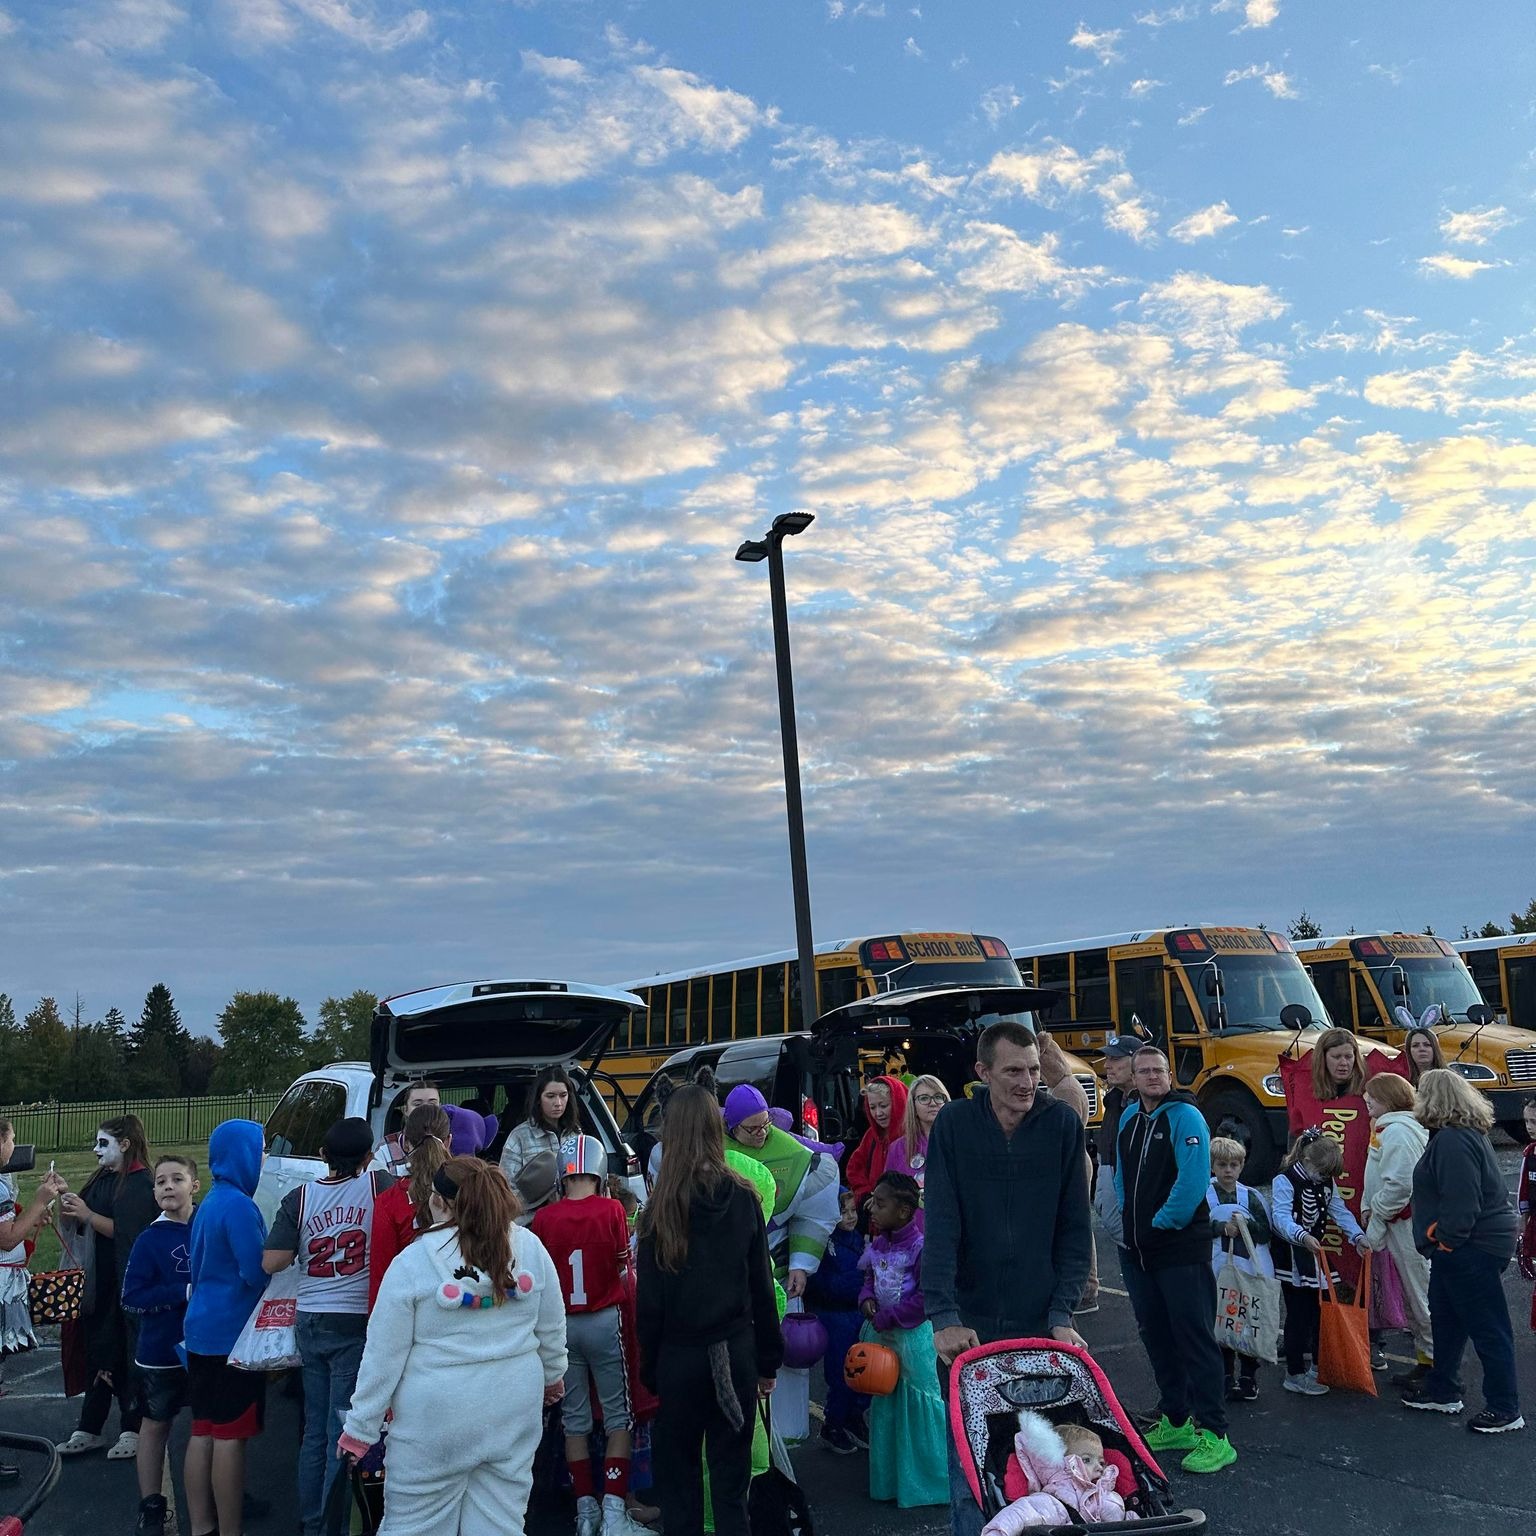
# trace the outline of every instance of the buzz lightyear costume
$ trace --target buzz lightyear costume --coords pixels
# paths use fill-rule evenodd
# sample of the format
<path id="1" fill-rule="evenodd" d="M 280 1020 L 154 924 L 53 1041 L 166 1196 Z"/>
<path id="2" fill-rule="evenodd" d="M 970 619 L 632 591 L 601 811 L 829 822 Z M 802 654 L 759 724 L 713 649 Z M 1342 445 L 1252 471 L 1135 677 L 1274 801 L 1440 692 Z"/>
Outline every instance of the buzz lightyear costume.
<path id="1" fill-rule="evenodd" d="M 757 1088 L 740 1084 L 729 1093 L 723 1109 L 730 1149 L 741 1153 L 773 1178 L 775 1199 L 767 1223 L 768 1243 L 776 1277 L 782 1280 L 798 1269 L 806 1280 L 819 1268 L 830 1236 L 839 1219 L 839 1170 L 834 1158 L 813 1151 L 803 1141 L 771 1124 L 760 1143 L 736 1140 L 735 1132 L 744 1119 L 769 1111 L 766 1099 Z M 794 1443 L 809 1434 L 809 1372 L 785 1368 L 774 1395 L 774 1420 L 785 1440 Z"/>

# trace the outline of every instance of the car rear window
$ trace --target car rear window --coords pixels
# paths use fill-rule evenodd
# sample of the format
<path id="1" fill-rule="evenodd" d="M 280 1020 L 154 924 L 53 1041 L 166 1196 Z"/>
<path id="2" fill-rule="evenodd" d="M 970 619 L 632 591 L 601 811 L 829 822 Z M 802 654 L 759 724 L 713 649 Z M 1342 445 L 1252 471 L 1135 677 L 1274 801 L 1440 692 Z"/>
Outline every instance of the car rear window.
<path id="1" fill-rule="evenodd" d="M 331 1125 L 347 1114 L 347 1095 L 344 1085 L 329 1081 L 308 1081 L 295 1084 L 284 1096 L 267 1120 L 265 1130 L 265 1147 L 269 1155 L 290 1157 L 321 1158 L 320 1142 Z"/>

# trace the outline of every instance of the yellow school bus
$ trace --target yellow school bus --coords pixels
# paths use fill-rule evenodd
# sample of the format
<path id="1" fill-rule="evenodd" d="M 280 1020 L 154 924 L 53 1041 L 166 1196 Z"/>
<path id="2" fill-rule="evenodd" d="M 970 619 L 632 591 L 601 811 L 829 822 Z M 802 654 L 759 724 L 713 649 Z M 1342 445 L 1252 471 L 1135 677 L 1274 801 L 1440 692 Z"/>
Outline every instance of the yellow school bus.
<path id="1" fill-rule="evenodd" d="M 1395 1016 L 1398 1006 L 1419 1018 L 1430 1004 L 1439 1003 L 1446 1021 L 1434 1030 L 1447 1065 L 1490 1097 L 1498 1123 L 1518 1140 L 1523 1140 L 1522 1103 L 1536 1081 L 1536 1044 L 1529 1034 L 1499 1023 L 1482 1021 L 1480 1006 L 1487 1007 L 1463 959 L 1449 942 L 1433 935 L 1381 932 L 1296 941 L 1296 949 L 1333 1020 L 1362 1036 L 1402 1047 L 1408 1028 Z"/>
<path id="2" fill-rule="evenodd" d="M 1536 1032 L 1536 934 L 1516 934 L 1497 937 L 1457 941 L 1453 946 L 1465 963 L 1484 1000 L 1514 1028 Z M 1532 1063 L 1530 1076 L 1519 1078 L 1523 1084 L 1536 1088 L 1536 1062 Z"/>
<path id="3" fill-rule="evenodd" d="M 798 1031 L 801 1015 L 797 952 L 783 951 L 639 978 L 623 984 L 647 1002 L 647 1011 L 622 1027 L 600 1064 L 631 1103 L 657 1068 L 678 1050 L 707 1043 L 781 1036 Z M 915 931 L 837 940 L 816 945 L 817 1017 L 839 1006 L 889 989 L 954 984 L 1020 986 L 1020 972 L 1003 941 L 987 935 L 949 931 Z M 1091 1123 L 1098 1120 L 1101 1092 L 1098 1080 L 1087 1063 L 1068 1056 L 1068 1067 L 1087 1093 Z"/>
<path id="4" fill-rule="evenodd" d="M 1225 1122 L 1240 1128 L 1249 1150 L 1245 1179 L 1260 1184 L 1273 1175 L 1287 1142 L 1287 1114 L 1277 1058 L 1289 1048 L 1304 1054 L 1330 1021 L 1327 1010 L 1287 938 L 1263 929 L 1233 926 L 1200 926 L 1149 930 L 1047 944 L 1016 946 L 1012 951 L 1026 982 L 1057 991 L 1061 1000 L 1041 1018 L 1063 1045 L 1095 1064 L 1108 1034 L 1140 1034 L 1167 1052 L 1176 1086 L 1194 1095 L 1213 1130 Z"/>

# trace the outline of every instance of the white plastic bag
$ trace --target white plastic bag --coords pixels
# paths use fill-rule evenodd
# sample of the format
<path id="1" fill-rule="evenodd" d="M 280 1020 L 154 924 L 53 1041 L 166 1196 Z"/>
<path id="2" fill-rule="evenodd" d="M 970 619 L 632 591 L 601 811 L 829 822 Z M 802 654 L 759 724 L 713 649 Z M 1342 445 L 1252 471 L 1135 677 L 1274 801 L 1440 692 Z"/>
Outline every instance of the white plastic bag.
<path id="1" fill-rule="evenodd" d="M 229 1364 L 235 1368 L 250 1371 L 274 1371 L 299 1368 L 301 1361 L 296 1342 L 296 1317 L 300 1270 L 296 1263 L 270 1278 L 265 1292 L 239 1335 L 229 1357 Z"/>

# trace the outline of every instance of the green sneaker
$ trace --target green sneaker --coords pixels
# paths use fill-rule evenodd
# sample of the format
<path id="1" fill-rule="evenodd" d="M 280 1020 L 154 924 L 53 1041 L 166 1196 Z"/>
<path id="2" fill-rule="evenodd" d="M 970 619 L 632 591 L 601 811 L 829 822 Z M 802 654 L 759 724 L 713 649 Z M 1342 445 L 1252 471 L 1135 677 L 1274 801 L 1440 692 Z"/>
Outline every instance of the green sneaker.
<path id="1" fill-rule="evenodd" d="M 1216 1472 L 1236 1462 L 1237 1453 L 1226 1436 L 1217 1436 L 1211 1431 L 1202 1429 L 1197 1432 L 1198 1444 L 1183 1460 L 1181 1464 L 1184 1471 L 1203 1474 Z"/>
<path id="2" fill-rule="evenodd" d="M 1166 1415 L 1161 1415 L 1157 1423 L 1144 1437 L 1146 1445 L 1155 1452 L 1170 1451 L 1194 1451 L 1201 1445 L 1200 1433 L 1196 1428 L 1191 1418 L 1180 1425 L 1173 1425 Z"/>

